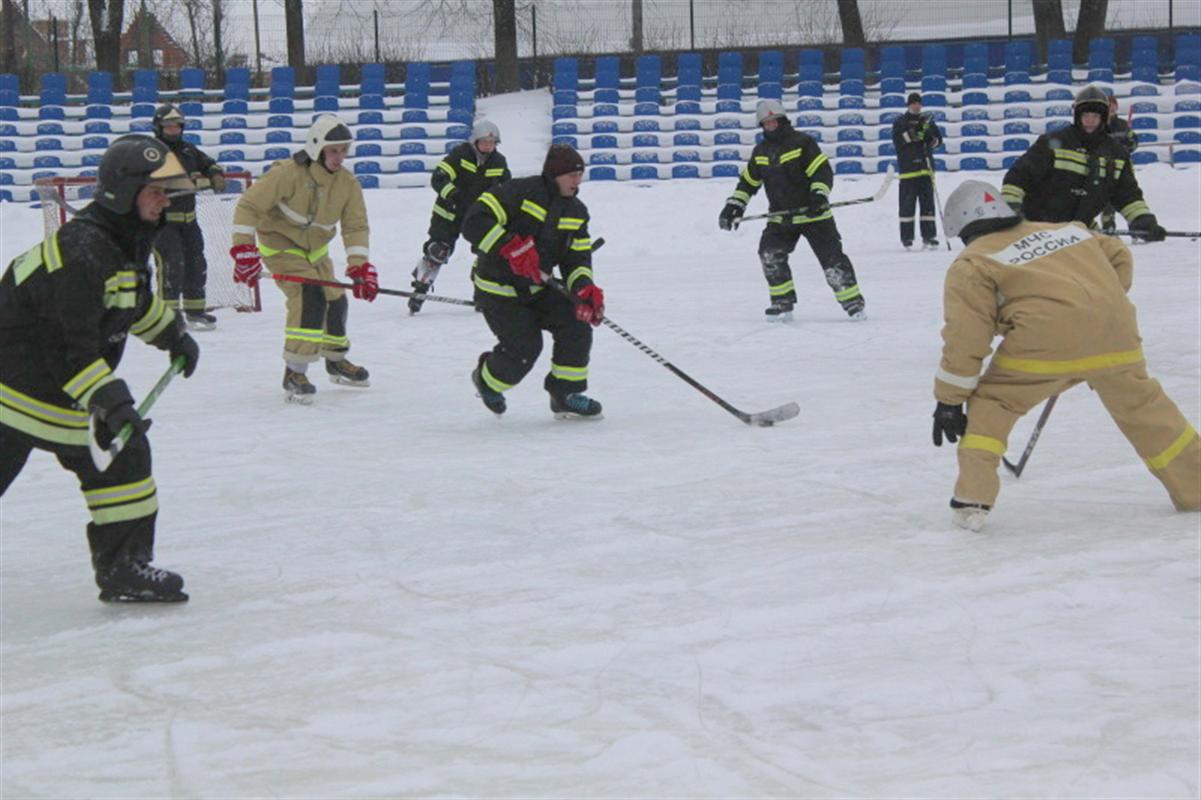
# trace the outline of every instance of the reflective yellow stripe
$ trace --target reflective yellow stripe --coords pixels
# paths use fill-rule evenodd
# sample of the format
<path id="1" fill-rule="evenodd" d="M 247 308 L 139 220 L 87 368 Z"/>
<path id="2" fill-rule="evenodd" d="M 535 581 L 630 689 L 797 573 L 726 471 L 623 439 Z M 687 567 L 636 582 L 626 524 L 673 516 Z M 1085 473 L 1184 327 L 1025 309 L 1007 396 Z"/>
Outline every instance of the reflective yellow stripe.
<path id="1" fill-rule="evenodd" d="M 811 190 L 824 195 L 828 195 L 830 192 L 830 187 L 824 183 L 813 181 L 810 185 Z"/>
<path id="2" fill-rule="evenodd" d="M 1026 191 L 1021 187 L 1011 184 L 1004 184 L 1002 188 L 1002 193 L 1003 197 L 1007 202 L 1011 201 L 1020 203 L 1024 198 Z"/>
<path id="3" fill-rule="evenodd" d="M 816 216 L 796 215 L 790 218 L 774 217 L 768 220 L 769 225 L 770 223 L 782 224 L 787 221 L 795 225 L 805 224 L 833 218 L 833 211 L 829 210 L 820 215 Z"/>
<path id="4" fill-rule="evenodd" d="M 136 289 L 139 284 L 139 279 L 137 273 L 132 271 L 119 271 L 105 281 L 105 292 L 115 291 L 133 288 Z"/>
<path id="5" fill-rule="evenodd" d="M 58 240 L 58 231 L 52 237 L 43 243 L 43 261 L 46 265 L 47 271 L 51 273 L 59 269 L 63 266 L 63 262 Z"/>
<path id="6" fill-rule="evenodd" d="M 772 296 L 779 296 L 787 294 L 795 290 L 794 281 L 790 280 L 784 283 L 775 285 L 769 285 L 769 294 Z"/>
<path id="7" fill-rule="evenodd" d="M 757 188 L 763 183 L 763 182 L 752 177 L 747 167 L 744 167 L 740 175 L 741 179 L 751 186 Z"/>
<path id="8" fill-rule="evenodd" d="M 499 296 L 510 297 L 517 297 L 517 292 L 513 286 L 494 282 L 486 279 L 478 275 L 478 273 L 473 273 L 473 282 L 476 287 L 485 292 Z"/>
<path id="9" fill-rule="evenodd" d="M 88 413 L 78 409 L 61 407 L 44 402 L 16 390 L 0 382 L 0 404 L 13 410 L 59 426 L 74 428 L 88 428 Z"/>
<path id="10" fill-rule="evenodd" d="M 586 237 L 584 238 L 573 238 L 570 249 L 577 251 L 591 252 L 592 241 L 590 237 Z"/>
<path id="11" fill-rule="evenodd" d="M 850 299 L 860 296 L 860 290 L 857 284 L 856 285 L 840 291 L 835 292 L 835 297 L 840 303 Z"/>
<path id="12" fill-rule="evenodd" d="M 305 342 L 320 344 L 324 338 L 324 331 L 321 329 L 313 329 L 294 327 L 285 327 L 285 336 L 286 340 Z"/>
<path id="13" fill-rule="evenodd" d="M 959 448 L 964 449 L 980 449 L 994 454 L 998 456 L 1003 456 L 1006 450 L 1006 444 L 1002 441 L 998 439 L 978 434 L 965 434 L 960 438 Z"/>
<path id="14" fill-rule="evenodd" d="M 1073 161 L 1060 159 L 1057 158 L 1053 163 L 1054 168 L 1082 175 L 1088 175 L 1088 171 L 1087 166 L 1079 164 Z"/>
<path id="15" fill-rule="evenodd" d="M 765 156 L 755 156 L 753 160 L 755 164 L 766 165 L 770 165 L 770 159 Z"/>
<path id="16" fill-rule="evenodd" d="M 349 338 L 346 336 L 334 336 L 324 332 L 322 339 L 323 346 L 339 349 L 345 349 L 349 347 Z"/>
<path id="17" fill-rule="evenodd" d="M 184 311 L 197 311 L 202 312 L 208 307 L 205 299 L 194 299 L 185 299 L 180 303 Z"/>
<path id="18" fill-rule="evenodd" d="M 513 385 L 505 383 L 497 379 L 490 371 L 486 362 L 485 362 L 481 370 L 481 377 L 486 385 L 494 391 L 499 392 L 503 392 L 513 387 Z"/>
<path id="19" fill-rule="evenodd" d="M 750 194 L 740 190 L 735 190 L 732 194 L 730 199 L 739 201 L 744 205 L 749 202 L 751 198 Z"/>
<path id="20" fill-rule="evenodd" d="M 528 199 L 522 201 L 521 210 L 527 213 L 539 221 L 546 221 L 547 210 L 536 203 Z"/>
<path id="21" fill-rule="evenodd" d="M 442 189 L 439 193 L 439 196 L 445 199 L 452 193 L 456 190 L 456 185 L 452 182 L 448 182 Z"/>
<path id="22" fill-rule="evenodd" d="M 828 162 L 827 156 L 823 153 L 819 153 L 808 165 L 805 171 L 806 177 L 812 177 L 820 167 Z"/>
<path id="23" fill-rule="evenodd" d="M 917 171 L 902 173 L 898 176 L 901 180 L 927 176 L 932 176 L 932 172 L 928 169 L 922 169 Z"/>
<path id="24" fill-rule="evenodd" d="M 485 177 L 502 177 L 505 171 L 505 168 L 490 168 L 485 170 Z"/>
<path id="25" fill-rule="evenodd" d="M 447 210 L 437 203 L 435 203 L 432 208 L 433 213 L 436 215 L 453 222 L 456 218 L 455 214 Z"/>
<path id="26" fill-rule="evenodd" d="M 457 177 L 457 173 L 453 166 L 449 164 L 446 160 L 444 160 L 437 163 L 436 167 L 442 170 L 449 175 L 450 179 L 453 180 Z"/>
<path id="27" fill-rule="evenodd" d="M 312 251 L 306 251 L 300 248 L 290 248 L 283 250 L 279 250 L 260 245 L 259 249 L 262 256 L 269 257 L 277 255 L 281 253 L 298 256 L 306 259 L 309 263 L 313 263 L 325 257 L 328 253 L 329 247 L 327 243 Z"/>
<path id="28" fill-rule="evenodd" d="M 1142 200 L 1136 200 L 1129 204 L 1120 211 L 1121 215 L 1129 221 L 1145 214 L 1151 214 L 1149 206 Z"/>
<path id="29" fill-rule="evenodd" d="M 481 240 L 479 246 L 480 251 L 484 253 L 490 252 L 493 247 L 496 243 L 505 233 L 505 229 L 498 223 L 491 228 L 488 232 Z"/>
<path id="30" fill-rule="evenodd" d="M 166 214 L 166 219 L 168 223 L 187 223 L 194 222 L 197 218 L 195 212 L 172 212 L 168 211 Z"/>
<path id="31" fill-rule="evenodd" d="M 143 317 L 131 326 L 130 331 L 140 339 L 148 343 L 153 341 L 161 332 L 174 322 L 176 315 L 174 310 L 170 308 L 157 295 L 152 297 L 150 305 Z"/>
<path id="32" fill-rule="evenodd" d="M 1143 354 L 1141 348 L 1133 350 L 1108 353 L 1074 360 L 1052 360 L 1018 359 L 999 353 L 993 357 L 992 363 L 999 367 L 1020 372 L 1040 374 L 1067 374 L 1132 364 L 1143 362 Z"/>
<path id="33" fill-rule="evenodd" d="M 583 218 L 560 217 L 557 228 L 560 230 L 579 230 L 583 225 L 587 221 Z"/>
<path id="34" fill-rule="evenodd" d="M 39 243 L 15 259 L 12 263 L 15 285 L 19 286 L 43 264 L 43 245 Z"/>
<path id="35" fill-rule="evenodd" d="M 137 304 L 137 291 L 121 291 L 119 292 L 110 292 L 106 293 L 103 300 L 103 304 L 105 308 L 135 308 Z"/>
<path id="36" fill-rule="evenodd" d="M 5 393 L 6 387 L 0 386 L 0 424 L 22 432 L 36 439 L 58 444 L 87 447 L 89 434 L 85 414 L 82 425 L 61 425 L 49 423 L 32 417 L 23 410 L 12 407 Z"/>
<path id="37" fill-rule="evenodd" d="M 477 166 L 474 162 L 467 159 L 460 159 L 460 166 L 467 171 L 475 174 L 478 170 Z"/>
<path id="38" fill-rule="evenodd" d="M 1143 459 L 1150 470 L 1161 470 L 1165 468 L 1183 452 L 1193 441 L 1197 436 L 1197 432 L 1191 424 L 1187 424 L 1185 429 L 1170 446 L 1155 457 Z"/>
<path id="39" fill-rule="evenodd" d="M 569 289 L 573 287 L 575 281 L 581 277 L 587 277 L 591 280 L 593 277 L 593 273 L 590 267 L 586 266 L 579 266 L 570 273 L 567 279 L 567 286 Z"/>
<path id="40" fill-rule="evenodd" d="M 104 358 L 98 358 L 75 375 L 63 385 L 63 390 L 74 399 L 78 401 L 91 388 L 105 377 L 111 375 L 111 370 Z"/>
<path id="41" fill-rule="evenodd" d="M 1057 148 L 1052 150 L 1056 160 L 1062 159 L 1074 161 L 1081 164 L 1087 165 L 1088 158 L 1086 154 L 1080 153 L 1073 150 L 1061 148 Z"/>
<path id="42" fill-rule="evenodd" d="M 588 376 L 588 367 L 575 367 L 565 366 L 557 364 L 551 361 L 551 376 L 558 379 L 568 381 L 586 381 Z"/>
<path id="43" fill-rule="evenodd" d="M 501 204 L 493 194 L 489 192 L 484 192 L 478 199 L 488 207 L 501 225 L 507 225 L 508 221 L 507 214 L 505 210 Z"/>
<path id="44" fill-rule="evenodd" d="M 783 164 L 789 161 L 799 158 L 802 154 L 802 148 L 796 148 L 798 149 L 791 150 L 784 153 L 779 157 L 779 163 Z"/>
<path id="45" fill-rule="evenodd" d="M 116 486 L 99 488 L 84 491 L 85 500 L 89 508 L 95 508 L 143 499 L 156 491 L 156 486 L 152 476 L 141 480 Z"/>
<path id="46" fill-rule="evenodd" d="M 124 504 L 117 506 L 92 509 L 91 514 L 93 522 L 98 525 L 110 524 L 118 522 L 130 521 L 147 517 L 158 511 L 157 495 L 153 494 L 146 499 L 139 502 Z"/>

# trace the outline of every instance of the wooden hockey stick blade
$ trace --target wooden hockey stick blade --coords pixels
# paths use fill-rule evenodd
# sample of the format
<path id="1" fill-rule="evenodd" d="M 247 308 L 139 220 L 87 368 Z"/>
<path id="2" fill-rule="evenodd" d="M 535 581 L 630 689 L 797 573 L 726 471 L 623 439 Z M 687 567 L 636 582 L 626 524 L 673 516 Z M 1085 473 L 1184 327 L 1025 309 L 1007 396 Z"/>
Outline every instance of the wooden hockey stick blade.
<path id="1" fill-rule="evenodd" d="M 800 407 L 796 402 L 790 402 L 776 408 L 753 414 L 748 414 L 744 420 L 747 424 L 763 427 L 769 427 L 779 422 L 784 422 L 799 416 Z"/>

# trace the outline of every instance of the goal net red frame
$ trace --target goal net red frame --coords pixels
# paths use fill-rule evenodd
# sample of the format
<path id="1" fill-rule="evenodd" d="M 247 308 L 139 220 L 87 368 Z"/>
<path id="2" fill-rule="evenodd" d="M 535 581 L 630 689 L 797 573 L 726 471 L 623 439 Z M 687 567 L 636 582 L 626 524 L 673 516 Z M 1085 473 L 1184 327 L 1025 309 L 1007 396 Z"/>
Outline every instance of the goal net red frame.
<path id="1" fill-rule="evenodd" d="M 204 190 L 196 194 L 196 215 L 204 238 L 207 267 L 205 294 L 207 309 L 231 308 L 238 311 L 253 312 L 262 310 L 259 287 L 235 283 L 232 278 L 233 264 L 228 252 L 232 237 L 233 215 L 238 196 L 252 184 L 253 178 L 247 171 L 225 172 L 226 190 L 219 194 Z M 35 187 L 42 204 L 45 233 L 47 237 L 56 231 L 93 195 L 97 179 L 93 176 L 39 178 L 35 183 Z M 155 274 L 156 291 L 162 293 L 162 278 Z"/>

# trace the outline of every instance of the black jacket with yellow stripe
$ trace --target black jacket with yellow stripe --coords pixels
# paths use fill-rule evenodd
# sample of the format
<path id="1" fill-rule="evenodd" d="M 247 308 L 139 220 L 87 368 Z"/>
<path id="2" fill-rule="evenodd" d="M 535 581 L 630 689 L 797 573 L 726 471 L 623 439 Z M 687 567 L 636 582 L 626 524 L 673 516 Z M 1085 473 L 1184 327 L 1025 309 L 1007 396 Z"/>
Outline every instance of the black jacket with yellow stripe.
<path id="1" fill-rule="evenodd" d="M 122 356 L 127 335 L 131 333 L 161 349 L 168 349 L 183 333 L 183 321 L 153 292 L 148 260 L 159 225 L 140 222 L 136 210 L 120 216 L 92 203 L 47 239 L 11 261 L 0 278 L 0 424 L 22 431 L 38 439 L 62 445 L 87 445 L 87 403 L 96 389 L 114 379 L 113 372 Z"/>
<path id="2" fill-rule="evenodd" d="M 194 144 L 182 138 L 173 140 L 159 139 L 177 156 L 189 175 L 199 175 L 209 179 L 215 174 L 222 174 L 222 169 L 217 163 Z M 171 207 L 165 215 L 168 221 L 175 222 L 193 221 L 183 218 L 190 213 L 194 216 L 196 197 L 193 193 L 173 197 Z"/>
<path id="3" fill-rule="evenodd" d="M 898 163 L 898 176 L 901 180 L 931 175 L 930 154 L 942 143 L 942 132 L 930 113 L 914 114 L 907 111 L 894 120 L 891 133 Z"/>
<path id="4" fill-rule="evenodd" d="M 1074 124 L 1040 136 L 1005 174 L 1002 190 L 1004 199 L 1012 205 L 1020 203 L 1023 217 L 1031 221 L 1054 222 L 1078 221 L 1088 225 L 1108 205 L 1112 205 L 1130 222 L 1141 216 L 1151 214 L 1136 179 L 1127 149 L 1101 130 L 1088 137 Z"/>
<path id="5" fill-rule="evenodd" d="M 471 244 L 478 258 L 472 275 L 477 291 L 496 296 L 526 299 L 544 289 L 513 273 L 508 262 L 499 252 L 514 236 L 532 236 L 536 241 L 543 272 L 550 273 L 557 265 L 563 282 L 573 292 L 592 282 L 591 256 L 592 244 L 588 228 L 589 215 L 586 205 L 576 197 L 562 197 L 553 178 L 535 176 L 512 180 L 490 191 L 484 192 L 468 210 L 464 220 L 462 234 Z"/>
<path id="6" fill-rule="evenodd" d="M 471 143 L 463 143 L 454 148 L 445 158 L 436 165 L 431 177 L 431 186 L 438 194 L 433 210 L 434 215 L 455 223 L 461 223 L 468 209 L 483 192 L 492 187 L 512 179 L 506 159 L 499 151 L 495 150 L 484 158 L 481 164 L 477 159 L 477 151 Z M 453 200 L 456 210 L 451 212 L 444 199 L 449 197 Z"/>
<path id="7" fill-rule="evenodd" d="M 828 198 L 833 184 L 833 168 L 815 140 L 807 134 L 795 130 L 785 118 L 776 130 L 765 134 L 763 141 L 756 145 L 748 162 L 741 173 L 738 184 L 728 201 L 745 206 L 761 187 L 765 188 L 770 212 L 804 207 Z M 789 222 L 800 224 L 831 218 L 833 212 L 827 211 L 819 216 L 798 215 L 788 218 Z"/>

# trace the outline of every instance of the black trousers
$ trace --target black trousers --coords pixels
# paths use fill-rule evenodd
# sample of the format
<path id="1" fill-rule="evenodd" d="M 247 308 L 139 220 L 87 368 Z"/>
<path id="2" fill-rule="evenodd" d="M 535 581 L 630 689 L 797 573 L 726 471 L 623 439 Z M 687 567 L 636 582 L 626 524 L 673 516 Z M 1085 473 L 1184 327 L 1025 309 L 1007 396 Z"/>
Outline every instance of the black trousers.
<path id="1" fill-rule="evenodd" d="M 168 223 L 159 233 L 155 246 L 160 258 L 162 297 L 171 305 L 182 298 L 182 310 L 189 312 L 205 311 L 206 304 L 205 290 L 207 273 L 207 263 L 205 258 L 203 234 L 198 223 L 194 221 L 186 223 Z"/>
<path id="2" fill-rule="evenodd" d="M 118 558 L 132 556 L 148 561 L 153 560 L 157 503 L 151 472 L 151 451 L 146 436 L 135 436 L 116 458 L 106 472 L 101 472 L 95 467 L 87 448 L 44 441 L 0 423 L 0 497 L 4 494 L 23 468 L 34 448 L 53 452 L 62 466 L 75 474 L 93 517 L 86 530 L 94 568 L 99 574 Z M 14 533 L 20 530 L 19 520 L 5 519 L 5 533 Z M 100 521 L 110 517 L 133 516 L 109 522 Z M 150 505 L 154 509 L 141 513 Z"/>
<path id="3" fill-rule="evenodd" d="M 461 219 L 452 222 L 435 213 L 431 217 L 427 241 L 422 251 L 428 256 L 430 252 L 430 244 L 437 241 L 446 247 L 444 263 L 451 257 L 461 231 Z"/>
<path id="4" fill-rule="evenodd" d="M 525 301 L 493 295 L 477 288 L 474 300 L 483 312 L 486 322 L 498 340 L 485 362 L 485 381 L 497 391 L 503 391 L 519 383 L 533 367 L 543 347 L 543 331 L 550 331 L 553 343 L 551 368 L 544 381 L 544 389 L 559 396 L 585 391 L 588 385 L 587 376 L 592 340 L 592 326 L 576 319 L 573 304 L 553 289 L 547 288 Z"/>
<path id="5" fill-rule="evenodd" d="M 843 251 L 840 236 L 833 218 L 799 225 L 784 223 L 773 223 L 766 225 L 759 242 L 759 256 L 772 301 L 796 302 L 797 296 L 788 257 L 795 250 L 800 238 L 804 236 L 822 269 L 827 282 L 841 306 L 850 313 L 863 309 L 866 301 L 860 292 L 852 263 Z"/>
<path id="6" fill-rule="evenodd" d="M 920 203 L 920 233 L 923 241 L 935 239 L 937 235 L 935 220 L 936 213 L 932 178 L 927 175 L 901 179 L 899 193 L 900 236 L 903 243 L 912 243 L 914 239 L 915 206 Z"/>

